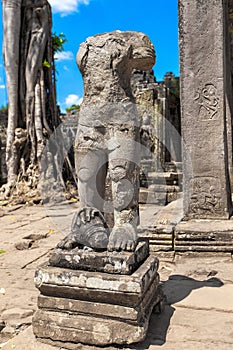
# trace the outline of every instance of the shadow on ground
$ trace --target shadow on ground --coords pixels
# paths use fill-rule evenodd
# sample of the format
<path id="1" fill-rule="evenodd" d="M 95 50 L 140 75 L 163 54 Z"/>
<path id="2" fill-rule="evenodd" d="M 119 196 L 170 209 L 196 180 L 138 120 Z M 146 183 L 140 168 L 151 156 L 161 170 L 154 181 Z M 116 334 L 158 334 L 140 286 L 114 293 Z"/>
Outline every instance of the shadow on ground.
<path id="1" fill-rule="evenodd" d="M 160 314 L 152 314 L 148 331 L 147 337 L 145 341 L 128 347 L 128 349 L 143 350 L 148 349 L 152 345 L 163 345 L 166 341 L 167 334 L 169 327 L 171 319 L 176 309 L 170 305 L 180 302 L 185 299 L 193 290 L 198 289 L 204 287 L 219 287 L 223 286 L 223 282 L 217 278 L 211 278 L 207 280 L 201 281 L 181 275 L 171 275 L 167 281 L 163 283 L 163 289 L 166 296 L 167 300 L 164 311 Z"/>

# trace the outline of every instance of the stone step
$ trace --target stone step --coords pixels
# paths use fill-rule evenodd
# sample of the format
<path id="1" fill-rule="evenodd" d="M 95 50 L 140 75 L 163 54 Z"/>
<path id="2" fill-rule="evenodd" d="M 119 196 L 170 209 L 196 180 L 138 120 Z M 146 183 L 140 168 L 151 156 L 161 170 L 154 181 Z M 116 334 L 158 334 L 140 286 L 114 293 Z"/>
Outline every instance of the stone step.
<path id="1" fill-rule="evenodd" d="M 151 204 L 161 204 L 165 205 L 172 202 L 173 201 L 178 200 L 180 191 L 179 186 L 177 186 L 171 185 L 173 186 L 165 185 L 150 185 L 148 189 L 142 188 L 140 189 L 139 196 L 139 203 L 142 204 L 146 204 L 144 203 Z"/>
<path id="2" fill-rule="evenodd" d="M 229 252 L 233 251 L 233 221 L 229 220 L 204 220 L 193 220 L 181 222 L 176 226 L 175 231 L 175 251 L 197 251 L 201 252 L 205 251 L 214 252 Z"/>

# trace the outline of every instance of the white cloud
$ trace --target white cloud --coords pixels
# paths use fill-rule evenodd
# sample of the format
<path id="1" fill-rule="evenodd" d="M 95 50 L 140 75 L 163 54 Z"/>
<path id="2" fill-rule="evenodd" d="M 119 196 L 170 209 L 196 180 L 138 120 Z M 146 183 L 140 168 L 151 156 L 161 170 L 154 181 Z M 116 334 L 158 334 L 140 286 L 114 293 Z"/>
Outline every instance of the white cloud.
<path id="1" fill-rule="evenodd" d="M 83 4 L 85 5 L 89 5 L 90 0 L 49 0 L 50 3 L 55 14 L 56 13 L 61 13 L 62 17 L 63 16 L 67 15 L 73 12 L 77 12 L 78 10 L 79 5 Z"/>
<path id="2" fill-rule="evenodd" d="M 6 86 L 2 84 L 1 86 L 0 84 L 0 89 L 5 89 L 6 87 Z"/>
<path id="3" fill-rule="evenodd" d="M 55 54 L 55 59 L 58 61 L 68 60 L 72 60 L 74 57 L 73 53 L 70 51 L 62 51 L 64 52 L 59 52 Z"/>
<path id="4" fill-rule="evenodd" d="M 81 98 L 77 95 L 75 94 L 70 94 L 66 97 L 65 102 L 66 106 L 70 107 L 71 105 L 75 104 L 80 105 L 82 102 L 83 98 Z"/>

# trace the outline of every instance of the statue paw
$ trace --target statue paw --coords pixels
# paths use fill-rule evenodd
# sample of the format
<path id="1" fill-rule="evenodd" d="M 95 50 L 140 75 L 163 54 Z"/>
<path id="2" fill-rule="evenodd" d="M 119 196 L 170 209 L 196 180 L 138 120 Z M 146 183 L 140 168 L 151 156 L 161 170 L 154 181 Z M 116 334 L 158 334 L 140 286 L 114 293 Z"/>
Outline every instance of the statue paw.
<path id="1" fill-rule="evenodd" d="M 118 227 L 114 227 L 110 235 L 109 240 L 108 247 L 108 251 L 122 251 L 120 250 L 127 251 L 134 251 L 136 247 L 137 243 L 137 234 L 136 230 L 131 224 L 127 223 L 128 224 L 122 224 L 124 225 Z"/>
<path id="2" fill-rule="evenodd" d="M 57 247 L 63 249 L 72 249 L 78 246 L 89 247 L 95 250 L 102 250 L 106 249 L 108 244 L 109 238 L 109 231 L 107 225 L 103 216 L 96 208 L 88 207 L 84 207 L 79 210 L 74 216 L 72 223 L 71 229 L 71 233 L 58 244 Z"/>
<path id="3" fill-rule="evenodd" d="M 56 248 L 68 250 L 70 250 L 78 246 L 78 242 L 75 239 L 74 235 L 71 233 L 67 236 L 61 241 L 57 244 Z"/>
<path id="4" fill-rule="evenodd" d="M 105 225 L 105 220 L 102 214 L 98 209 L 91 207 L 83 207 L 76 212 L 73 218 L 71 227 L 72 231 L 75 231 L 80 227 L 89 223 L 94 220 L 97 216 L 101 219 L 103 225 L 104 223 Z"/>

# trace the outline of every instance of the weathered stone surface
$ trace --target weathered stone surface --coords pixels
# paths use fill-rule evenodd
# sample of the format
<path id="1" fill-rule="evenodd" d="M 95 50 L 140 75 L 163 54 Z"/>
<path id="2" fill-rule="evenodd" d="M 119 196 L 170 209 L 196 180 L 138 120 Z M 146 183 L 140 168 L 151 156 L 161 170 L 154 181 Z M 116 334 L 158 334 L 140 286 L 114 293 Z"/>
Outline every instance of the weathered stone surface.
<path id="1" fill-rule="evenodd" d="M 131 87 L 131 76 L 133 69 L 151 69 L 155 62 L 155 50 L 150 40 L 144 33 L 127 31 L 129 32 L 114 31 L 109 33 L 99 34 L 88 38 L 81 44 L 76 57 L 78 66 L 82 75 L 85 87 L 83 100 L 79 115 L 79 120 L 75 144 L 75 164 L 78 180 L 78 187 L 81 209 L 74 218 L 71 234 L 58 245 L 62 249 L 71 249 L 79 244 L 96 249 L 108 248 L 109 251 L 134 251 L 137 243 L 138 203 L 140 154 L 139 131 L 140 123 L 134 98 Z M 114 226 L 110 233 L 105 222 L 101 216 L 102 212 L 110 212 L 114 215 Z M 105 200 L 107 174 L 110 178 L 112 190 L 110 208 L 104 208 L 109 205 Z M 96 222 L 98 218 L 98 227 Z"/>
<path id="2" fill-rule="evenodd" d="M 144 71 L 134 70 L 131 81 L 141 120 L 140 138 L 143 146 L 141 155 L 142 159 L 141 164 L 141 168 L 144 174 L 141 178 L 142 185 L 146 183 L 145 179 L 145 175 L 152 171 L 159 171 L 166 166 L 166 162 L 177 161 L 181 159 L 180 117 L 179 108 L 180 103 L 179 98 L 179 78 L 175 78 L 171 72 L 166 74 L 162 82 L 157 83 L 152 70 Z"/>
<path id="3" fill-rule="evenodd" d="M 176 226 L 175 231 L 175 250 L 178 251 L 222 251 L 229 252 L 233 251 L 233 221 L 231 220 L 228 221 L 224 220 L 209 220 L 191 220 L 187 222 L 181 222 Z"/>
<path id="4" fill-rule="evenodd" d="M 65 298 L 49 297 L 40 295 L 38 299 L 38 308 L 44 310 L 65 312 L 72 313 L 76 313 L 89 316 L 93 315 L 95 317 L 104 317 L 117 319 L 122 320 L 127 320 L 131 322 L 140 323 L 142 318 L 144 317 L 145 311 L 150 307 L 152 300 L 154 304 L 160 301 L 162 295 L 161 290 L 159 286 L 159 275 L 156 275 L 153 279 L 148 289 L 145 293 L 139 305 L 132 307 L 124 306 L 116 304 L 112 304 L 111 294 L 109 294 L 109 303 L 99 303 L 82 300 L 78 300 Z"/>
<path id="5" fill-rule="evenodd" d="M 37 310 L 33 322 L 34 326 L 33 330 L 35 335 L 40 338 L 47 338 L 60 341 L 68 341 L 76 343 L 80 343 L 98 345 L 105 345 L 114 343 L 121 344 L 127 344 L 139 341 L 145 338 L 148 319 L 144 325 L 136 325 L 119 321 L 85 316 L 48 311 Z"/>
<path id="6" fill-rule="evenodd" d="M 181 92 L 182 106 L 182 134 L 184 142 L 183 153 L 184 188 L 184 210 L 186 218 L 228 219 L 232 211 L 231 195 L 229 178 L 227 145 L 232 142 L 228 137 L 227 126 L 230 120 L 229 111 L 226 107 L 229 93 L 232 94 L 227 83 L 227 63 L 228 59 L 226 34 L 227 12 L 227 1 L 218 0 L 202 1 L 196 0 L 190 1 L 180 0 L 180 21 L 179 25 L 180 37 Z"/>
<path id="7" fill-rule="evenodd" d="M 158 261 L 156 257 L 149 256 L 143 264 L 131 275 L 120 275 L 67 269 L 45 265 L 37 270 L 35 281 L 37 288 L 42 292 L 37 301 L 39 309 L 33 317 L 33 329 L 35 336 L 44 341 L 49 341 L 69 343 L 81 343 L 100 346 L 114 344 L 129 344 L 141 341 L 145 338 L 151 313 L 154 307 L 162 302 L 164 298 L 162 290 L 159 284 Z"/>
<path id="8" fill-rule="evenodd" d="M 42 294 L 60 297 L 64 297 L 99 302 L 109 302 L 116 303 L 120 305 L 134 306 L 139 304 L 145 292 L 153 279 L 157 275 L 158 265 L 158 259 L 150 255 L 143 264 L 131 275 L 118 275 L 95 272 L 64 269 L 43 265 L 36 271 L 35 281 L 36 287 L 40 290 Z"/>
<path id="9" fill-rule="evenodd" d="M 59 249 L 55 249 L 52 253 L 49 260 L 49 264 L 52 266 L 68 268 L 73 269 L 86 270 L 110 273 L 121 274 L 130 274 L 134 272 L 140 264 L 148 257 L 149 253 L 149 246 L 148 242 L 139 242 L 134 252 L 128 252 L 124 251 L 116 252 L 115 251 L 111 252 L 106 251 L 102 252 L 97 252 L 83 249 L 75 248 L 68 251 Z"/>
<path id="10" fill-rule="evenodd" d="M 63 300 L 57 300 L 53 305 L 53 298 L 43 300 L 45 306 L 47 301 L 48 308 L 39 309 L 33 317 L 33 329 L 34 333 L 37 337 L 57 341 L 80 343 L 96 345 L 123 344 L 129 344 L 141 341 L 145 338 L 151 313 L 153 309 L 163 298 L 162 293 L 156 282 L 156 286 L 153 282 L 143 301 L 139 312 L 134 311 L 117 305 L 100 304 L 86 303 L 67 299 Z M 52 310 L 58 306 L 57 311 Z"/>
<path id="11" fill-rule="evenodd" d="M 33 315 L 34 311 L 34 310 L 19 308 L 11 308 L 13 309 L 8 309 L 2 312 L 2 316 L 1 314 L 3 320 L 7 320 L 8 322 L 11 320 L 18 320 L 26 318 Z"/>
<path id="12" fill-rule="evenodd" d="M 150 183 L 155 184 L 165 185 L 167 184 L 172 185 L 176 185 L 182 179 L 182 175 L 181 173 L 173 172 L 149 172 L 148 175 L 148 179 L 152 182 Z"/>
<path id="13" fill-rule="evenodd" d="M 150 252 L 163 251 L 169 251 L 173 250 L 173 243 L 174 245 L 173 239 L 174 227 L 170 225 L 155 225 L 154 227 L 150 227 L 144 228 L 140 227 L 138 231 L 140 237 L 148 240 L 149 239 Z"/>

